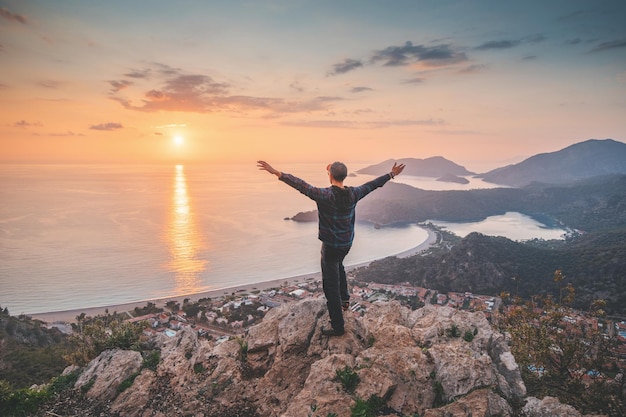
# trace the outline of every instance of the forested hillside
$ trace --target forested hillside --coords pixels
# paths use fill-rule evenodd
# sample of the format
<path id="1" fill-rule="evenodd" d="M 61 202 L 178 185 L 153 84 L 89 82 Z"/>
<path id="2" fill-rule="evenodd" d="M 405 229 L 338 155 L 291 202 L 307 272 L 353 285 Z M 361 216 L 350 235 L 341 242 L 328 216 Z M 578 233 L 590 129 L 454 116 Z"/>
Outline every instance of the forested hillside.
<path id="1" fill-rule="evenodd" d="M 626 175 L 614 175 L 593 178 L 561 186 L 536 184 L 519 189 L 510 188 L 483 189 L 464 191 L 430 191 L 418 189 L 402 184 L 391 183 L 366 197 L 357 208 L 358 219 L 384 224 L 403 222 L 421 222 L 429 220 L 441 220 L 457 222 L 479 221 L 493 215 L 503 214 L 509 211 L 519 212 L 539 219 L 543 222 L 558 222 L 563 226 L 588 232 L 618 229 L 626 226 Z"/>
<path id="2" fill-rule="evenodd" d="M 397 282 L 408 281 L 416 285 L 446 291 L 465 291 L 496 295 L 503 291 L 527 297 L 537 294 L 558 292 L 558 288 L 551 280 L 556 269 L 561 269 L 577 292 L 577 302 L 582 309 L 595 298 L 607 298 L 609 313 L 626 315 L 626 176 L 617 175 L 594 178 L 563 186 L 535 184 L 521 189 L 507 188 L 465 191 L 425 191 L 399 184 L 392 184 L 363 201 L 359 214 L 361 219 L 382 223 L 407 222 L 422 222 L 432 219 L 462 222 L 481 220 L 489 216 L 514 211 L 530 215 L 548 224 L 553 223 L 577 231 L 564 242 L 515 242 L 505 238 L 471 234 L 452 247 L 449 252 L 402 259 L 390 258 L 376 262 L 358 274 L 359 279 L 381 282 Z"/>
<path id="3" fill-rule="evenodd" d="M 587 309 L 593 299 L 602 298 L 607 300 L 607 312 L 611 314 L 626 315 L 626 229 L 617 231 L 585 234 L 564 242 L 547 242 L 543 241 L 515 242 L 503 237 L 491 237 L 473 233 L 461 240 L 448 251 L 439 251 L 429 255 L 404 258 L 391 257 L 373 262 L 369 267 L 358 270 L 355 275 L 358 280 L 387 283 L 408 282 L 414 285 L 446 292 L 450 291 L 497 295 L 504 291 L 526 298 L 536 295 L 549 293 L 558 297 L 560 287 L 570 282 L 576 289 L 576 308 Z M 555 270 L 562 270 L 567 279 L 560 284 L 552 282 Z"/>
<path id="4" fill-rule="evenodd" d="M 62 356 L 66 353 L 67 339 L 57 328 L 47 329 L 41 321 L 33 320 L 26 316 L 10 316 L 8 309 L 0 309 L 0 397 L 2 393 L 2 381 L 10 381 L 16 388 L 27 387 L 33 384 L 38 384 L 60 374 L 67 365 Z"/>
<path id="5" fill-rule="evenodd" d="M 429 220 L 440 220 L 456 222 L 480 221 L 490 216 L 503 214 L 510 211 L 519 212 L 535 218 L 548 225 L 556 224 L 585 232 L 608 231 L 626 227 L 626 175 L 612 175 L 593 178 L 561 186 L 535 184 L 522 188 L 507 188 L 481 189 L 465 191 L 434 191 L 418 189 L 404 184 L 391 183 L 364 198 L 357 208 L 357 219 L 382 224 L 423 222 Z M 292 219 L 298 221 L 317 221 L 316 211 L 296 214 Z"/>

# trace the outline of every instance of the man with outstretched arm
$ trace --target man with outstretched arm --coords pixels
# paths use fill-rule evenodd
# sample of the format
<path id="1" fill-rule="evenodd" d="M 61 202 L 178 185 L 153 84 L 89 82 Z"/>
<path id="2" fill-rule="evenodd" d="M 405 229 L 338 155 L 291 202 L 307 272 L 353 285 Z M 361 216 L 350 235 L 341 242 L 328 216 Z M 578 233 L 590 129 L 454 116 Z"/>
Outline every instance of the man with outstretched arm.
<path id="1" fill-rule="evenodd" d="M 350 187 L 344 186 L 343 182 L 347 176 L 347 166 L 340 162 L 335 162 L 327 166 L 327 170 L 331 187 L 321 188 L 315 187 L 292 175 L 278 171 L 265 161 L 257 161 L 257 166 L 261 169 L 275 175 L 282 181 L 313 200 L 317 203 L 319 224 L 318 238 L 322 241 L 321 256 L 322 281 L 332 328 L 328 329 L 322 328 L 322 334 L 329 336 L 340 336 L 344 334 L 344 321 L 342 309 L 347 310 L 349 306 L 349 294 L 343 261 L 350 249 L 354 238 L 355 210 L 357 202 L 377 188 L 381 187 L 403 171 L 405 165 L 395 163 L 388 174 L 381 176 L 358 187 Z"/>

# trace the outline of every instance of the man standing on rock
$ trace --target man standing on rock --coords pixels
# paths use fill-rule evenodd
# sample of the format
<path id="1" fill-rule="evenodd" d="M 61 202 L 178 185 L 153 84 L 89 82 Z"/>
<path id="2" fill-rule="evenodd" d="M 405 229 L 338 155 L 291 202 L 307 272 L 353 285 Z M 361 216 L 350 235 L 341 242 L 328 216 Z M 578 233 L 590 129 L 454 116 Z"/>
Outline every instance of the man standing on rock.
<path id="1" fill-rule="evenodd" d="M 349 294 L 343 261 L 350 249 L 354 238 L 355 210 L 357 202 L 377 188 L 381 187 L 391 179 L 402 172 L 406 165 L 394 163 L 390 172 L 358 187 L 344 187 L 343 182 L 347 176 L 347 166 L 339 161 L 326 166 L 331 186 L 326 188 L 315 187 L 292 175 L 278 171 L 265 161 L 256 161 L 260 170 L 264 170 L 274 175 L 287 184 L 313 200 L 317 203 L 319 223 L 319 231 L 318 238 L 322 241 L 321 256 L 322 281 L 332 328 L 328 329 L 322 328 L 322 334 L 329 336 L 340 336 L 344 334 L 344 321 L 342 309 L 347 310 L 349 306 Z"/>

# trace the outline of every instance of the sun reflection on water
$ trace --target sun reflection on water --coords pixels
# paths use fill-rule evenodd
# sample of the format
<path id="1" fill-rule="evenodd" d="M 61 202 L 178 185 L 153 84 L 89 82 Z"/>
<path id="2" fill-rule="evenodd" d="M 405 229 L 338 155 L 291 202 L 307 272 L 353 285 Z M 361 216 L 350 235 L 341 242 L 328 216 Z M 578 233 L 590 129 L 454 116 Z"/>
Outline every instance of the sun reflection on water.
<path id="1" fill-rule="evenodd" d="M 180 295 L 202 291 L 199 277 L 199 273 L 205 270 L 207 261 L 199 258 L 200 253 L 204 244 L 193 215 L 183 165 L 176 165 L 169 225 L 167 229 L 167 237 L 171 258 L 167 268 L 174 272 L 176 281 L 176 293 Z"/>

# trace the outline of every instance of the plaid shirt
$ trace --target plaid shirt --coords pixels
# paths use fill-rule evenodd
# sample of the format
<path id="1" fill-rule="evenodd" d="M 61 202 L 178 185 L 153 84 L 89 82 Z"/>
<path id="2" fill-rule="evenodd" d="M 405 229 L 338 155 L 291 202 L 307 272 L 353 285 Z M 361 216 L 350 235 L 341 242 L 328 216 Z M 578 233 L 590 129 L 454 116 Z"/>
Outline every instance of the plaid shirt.
<path id="1" fill-rule="evenodd" d="M 336 248 L 349 248 L 352 244 L 354 237 L 355 209 L 357 202 L 374 190 L 382 186 L 391 179 L 391 174 L 386 174 L 357 187 L 344 187 L 347 191 L 345 205 L 339 204 L 337 196 L 341 193 L 341 188 L 334 186 L 323 188 L 315 187 L 290 174 L 282 173 L 279 179 L 313 200 L 317 203 L 319 223 L 319 232 L 318 237 L 323 243 Z"/>

